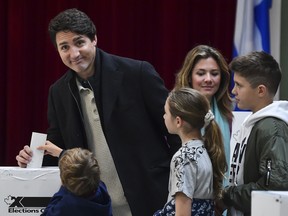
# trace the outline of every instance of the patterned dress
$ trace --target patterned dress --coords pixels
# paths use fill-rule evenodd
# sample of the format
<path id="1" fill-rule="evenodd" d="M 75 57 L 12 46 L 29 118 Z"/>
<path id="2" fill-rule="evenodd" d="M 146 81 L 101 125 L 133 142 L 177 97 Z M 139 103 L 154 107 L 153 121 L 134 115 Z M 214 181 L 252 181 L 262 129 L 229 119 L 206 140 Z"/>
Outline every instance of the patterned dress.
<path id="1" fill-rule="evenodd" d="M 176 152 L 171 161 L 170 168 L 169 191 L 168 200 L 163 209 L 156 212 L 153 216 L 171 216 L 175 215 L 175 195 L 177 192 L 181 192 L 191 199 L 192 199 L 191 214 L 193 216 L 214 216 L 213 182 L 213 170 L 210 158 L 204 146 L 203 141 L 199 140 L 191 140 L 186 143 Z"/>

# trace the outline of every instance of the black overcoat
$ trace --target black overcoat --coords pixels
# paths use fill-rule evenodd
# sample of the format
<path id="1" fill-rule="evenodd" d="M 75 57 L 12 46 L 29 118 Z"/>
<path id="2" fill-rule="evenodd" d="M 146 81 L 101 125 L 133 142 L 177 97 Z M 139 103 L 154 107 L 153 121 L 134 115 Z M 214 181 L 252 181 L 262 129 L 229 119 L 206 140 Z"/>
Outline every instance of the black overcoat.
<path id="1" fill-rule="evenodd" d="M 153 66 L 147 62 L 125 58 L 109 54 L 97 48 L 95 66 L 101 71 L 100 92 L 100 114 L 102 126 L 109 147 L 126 197 L 131 209 L 133 216 L 148 216 L 153 214 L 157 209 L 161 209 L 167 200 L 168 190 L 169 166 L 171 157 L 180 144 L 178 137 L 172 137 L 174 143 L 168 144 L 170 138 L 166 129 L 163 118 L 165 101 L 169 92 L 165 87 L 163 81 L 155 70 Z M 87 142 L 84 127 L 80 100 L 78 90 L 75 79 L 75 72 L 69 70 L 50 87 L 48 103 L 48 117 L 49 127 L 47 132 L 49 140 L 60 147 L 64 149 L 79 147 L 87 148 Z M 48 156 L 44 160 L 44 165 L 56 165 L 57 161 L 53 161 Z"/>

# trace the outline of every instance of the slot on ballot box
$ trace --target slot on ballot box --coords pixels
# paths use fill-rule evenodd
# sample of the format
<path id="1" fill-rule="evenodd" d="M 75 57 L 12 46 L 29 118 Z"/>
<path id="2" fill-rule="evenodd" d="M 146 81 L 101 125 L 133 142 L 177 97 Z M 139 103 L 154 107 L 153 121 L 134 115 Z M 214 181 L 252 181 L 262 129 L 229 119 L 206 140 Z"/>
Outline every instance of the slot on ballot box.
<path id="1" fill-rule="evenodd" d="M 60 175 L 58 167 L 29 168 L 11 167 L 0 167 L 0 215 L 3 216 L 28 216 L 41 215 L 51 198 L 59 189 L 61 185 Z"/>

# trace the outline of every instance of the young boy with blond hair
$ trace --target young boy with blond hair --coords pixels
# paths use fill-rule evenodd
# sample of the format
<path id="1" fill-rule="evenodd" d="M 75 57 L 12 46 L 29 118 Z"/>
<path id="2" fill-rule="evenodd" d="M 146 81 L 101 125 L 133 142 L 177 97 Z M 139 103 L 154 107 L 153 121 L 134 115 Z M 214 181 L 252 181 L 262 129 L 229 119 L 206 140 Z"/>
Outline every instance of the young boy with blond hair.
<path id="1" fill-rule="evenodd" d="M 60 177 L 62 182 L 62 185 L 59 191 L 55 193 L 47 207 L 42 215 L 45 216 L 64 216 L 77 215 L 94 216 L 98 215 L 105 216 L 112 216 L 111 200 L 104 183 L 100 179 L 100 172 L 97 160 L 91 152 L 85 149 L 77 148 L 66 150 L 61 152 L 59 160 Z"/>

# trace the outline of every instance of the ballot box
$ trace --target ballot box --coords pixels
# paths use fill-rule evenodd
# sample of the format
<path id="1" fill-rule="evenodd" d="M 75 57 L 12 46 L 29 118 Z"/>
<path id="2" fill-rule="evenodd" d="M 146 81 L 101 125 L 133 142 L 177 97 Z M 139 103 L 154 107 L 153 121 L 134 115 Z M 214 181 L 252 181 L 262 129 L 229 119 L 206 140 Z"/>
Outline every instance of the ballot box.
<path id="1" fill-rule="evenodd" d="M 0 169 L 0 216 L 32 216 L 41 215 L 54 193 L 58 191 L 61 185 L 60 175 L 58 167 L 32 168 L 9 167 L 5 167 L 1 166 Z"/>
<path id="2" fill-rule="evenodd" d="M 252 203 L 251 215 L 254 216 L 287 216 L 288 214 L 288 191 L 253 191 L 252 194 Z"/>

